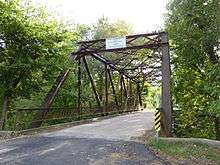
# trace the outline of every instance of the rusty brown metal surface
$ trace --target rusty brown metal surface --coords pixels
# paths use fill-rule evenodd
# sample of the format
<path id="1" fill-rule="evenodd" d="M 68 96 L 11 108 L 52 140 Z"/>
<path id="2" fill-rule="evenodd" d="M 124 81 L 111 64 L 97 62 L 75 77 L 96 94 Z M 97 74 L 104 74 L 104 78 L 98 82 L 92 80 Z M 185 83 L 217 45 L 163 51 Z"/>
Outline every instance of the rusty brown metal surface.
<path id="1" fill-rule="evenodd" d="M 111 72 L 109 68 L 107 69 L 108 73 L 110 82 L 112 90 L 112 92 L 114 96 L 116 106 L 119 107 L 118 98 L 117 98 L 115 89 L 114 84 L 112 80 Z"/>
<path id="2" fill-rule="evenodd" d="M 42 123 L 41 121 L 47 113 L 48 111 L 47 107 L 48 109 L 52 104 L 61 87 L 67 78 L 68 75 L 70 70 L 68 68 L 68 70 L 61 72 L 59 76 L 57 78 L 55 83 L 45 98 L 41 106 L 42 109 L 47 108 L 43 111 L 38 111 L 38 113 L 36 115 L 34 120 L 38 120 L 38 122 L 34 122 L 30 123 L 29 128 L 33 128 L 40 127 Z"/>
<path id="3" fill-rule="evenodd" d="M 120 113 L 118 112 L 137 110 L 138 105 L 142 106 L 142 96 L 141 92 L 144 82 L 147 82 L 152 84 L 162 86 L 162 111 L 163 116 L 162 118 L 163 132 L 165 136 L 171 136 L 171 110 L 170 77 L 171 72 L 170 67 L 170 61 L 169 46 L 166 32 L 158 32 L 156 33 L 143 34 L 126 36 L 126 47 L 113 49 L 105 49 L 105 39 L 87 41 L 79 42 L 79 49 L 71 54 L 70 58 L 78 63 L 78 80 L 77 84 L 78 88 L 78 103 L 77 108 L 67 109 L 63 108 L 57 109 L 48 108 L 50 107 L 62 84 L 65 80 L 59 80 L 59 84 L 54 87 L 52 92 L 45 100 L 45 104 L 40 109 L 24 110 L 19 110 L 19 114 L 17 118 L 24 113 L 26 113 L 32 117 L 31 127 L 37 127 L 46 122 L 48 125 L 48 122 L 56 120 L 63 120 L 67 121 L 72 120 L 78 120 L 88 116 L 93 117 L 97 115 L 103 115 L 111 113 Z M 84 67 L 89 79 L 97 104 L 96 108 L 90 106 L 88 107 L 83 107 L 84 103 L 81 97 L 83 92 L 82 87 L 82 81 L 84 72 L 82 70 L 82 66 Z M 91 66 L 89 66 L 91 59 L 99 61 L 104 71 L 104 96 L 97 92 L 96 82 L 93 79 Z M 116 88 L 112 76 L 117 76 L 119 79 L 120 89 Z M 109 101 L 111 96 L 115 103 Z M 125 79 L 127 79 L 127 83 L 126 85 Z M 26 127 L 24 124 L 22 127 Z"/>
<path id="4" fill-rule="evenodd" d="M 81 111 L 81 81 L 82 77 L 81 73 L 82 75 L 81 70 L 81 59 L 79 59 L 78 62 L 78 71 L 77 76 L 78 80 L 77 84 L 78 88 L 78 95 L 77 100 L 78 114 L 80 117 Z"/>
<path id="5" fill-rule="evenodd" d="M 36 123 L 41 122 L 43 127 L 51 123 L 57 124 L 55 122 L 60 121 L 58 123 L 74 121 L 78 121 L 80 119 L 85 119 L 97 117 L 102 116 L 106 113 L 102 112 L 101 112 L 99 107 L 95 107 L 91 109 L 86 108 L 82 108 L 82 110 L 81 114 L 78 114 L 78 109 L 76 108 L 67 108 L 63 107 L 65 108 L 43 108 L 23 109 L 17 109 L 16 112 L 16 119 L 14 123 L 14 130 L 19 131 L 17 130 L 22 130 L 29 129 L 29 128 L 30 123 Z M 114 106 L 109 106 L 107 107 L 108 111 L 108 115 L 121 113 L 122 112 L 129 112 L 138 111 L 137 107 L 130 107 L 130 109 L 126 110 L 122 109 L 118 109 L 118 107 Z M 40 112 L 45 112 L 45 111 L 49 112 L 42 118 L 37 119 L 33 117 Z"/>
<path id="6" fill-rule="evenodd" d="M 169 51 L 168 38 L 167 34 L 162 34 L 161 37 L 164 44 L 161 48 L 162 56 L 162 127 L 163 125 L 162 133 L 167 136 L 172 136 L 172 106 L 170 88 L 170 79 L 171 75 L 170 60 L 170 55 Z"/>
<path id="7" fill-rule="evenodd" d="M 83 62 L 88 75 L 91 83 L 94 94 L 97 102 L 98 107 L 102 108 L 101 107 L 101 102 L 97 91 L 96 88 L 93 78 L 90 72 L 90 69 L 89 68 L 85 57 L 81 58 L 83 59 Z"/>
<path id="8" fill-rule="evenodd" d="M 162 101 L 163 117 L 162 121 L 163 129 L 163 134 L 166 136 L 171 136 L 171 125 L 172 121 L 171 116 L 172 108 L 171 104 L 170 83 L 170 76 L 171 74 L 170 65 L 169 42 L 168 44 L 167 34 L 164 32 L 157 32 L 159 33 L 154 33 L 134 35 L 126 36 L 126 47 L 119 48 L 113 49 L 105 49 L 105 39 L 94 40 L 88 41 L 79 42 L 80 49 L 77 51 L 72 53 L 71 56 L 75 58 L 72 59 L 80 59 L 86 56 L 90 56 L 101 62 L 106 66 L 113 70 L 118 72 L 120 76 L 120 105 L 122 108 L 123 100 L 123 92 L 127 94 L 125 83 L 123 79 L 125 75 L 125 77 L 135 82 L 137 86 L 136 98 L 133 99 L 135 106 L 139 101 L 139 105 L 142 106 L 142 99 L 141 92 L 140 83 L 145 84 L 142 82 L 146 81 L 154 85 L 158 85 L 162 84 Z M 114 85 L 113 84 L 110 71 L 108 69 L 110 83 L 112 87 L 113 93 L 115 93 Z M 146 53 L 146 56 L 144 58 L 140 59 L 136 56 L 140 53 Z M 118 104 L 118 100 L 115 94 L 115 103 Z M 125 100 L 126 108 L 127 106 L 126 100 Z"/>

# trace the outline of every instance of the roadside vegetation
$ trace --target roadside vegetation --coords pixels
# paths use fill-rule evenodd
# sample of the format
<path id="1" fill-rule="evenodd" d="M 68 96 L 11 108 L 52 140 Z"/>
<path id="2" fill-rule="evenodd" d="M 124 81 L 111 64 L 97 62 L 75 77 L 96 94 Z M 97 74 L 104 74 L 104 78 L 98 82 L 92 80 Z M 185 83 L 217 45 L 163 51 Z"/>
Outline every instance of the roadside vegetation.
<path id="1" fill-rule="evenodd" d="M 177 142 L 173 141 L 173 142 L 160 139 L 158 141 L 155 139 L 151 139 L 147 144 L 158 156 L 171 163 L 172 164 L 188 164 L 193 165 L 191 164 L 210 165 L 216 165 L 220 164 L 220 156 L 219 158 L 220 152 L 220 148 L 216 148 L 197 142 L 193 142 L 179 141 Z"/>
<path id="2" fill-rule="evenodd" d="M 173 69 L 172 70 L 172 86 L 173 104 L 180 110 L 177 115 L 176 120 L 176 128 L 175 132 L 177 136 L 184 137 L 202 137 L 216 139 L 220 139 L 220 80 L 220 42 L 219 44 L 220 36 L 220 5 L 219 0 L 171 0 L 168 6 L 168 13 L 166 17 L 166 22 L 165 26 L 168 33 L 170 40 Z"/>

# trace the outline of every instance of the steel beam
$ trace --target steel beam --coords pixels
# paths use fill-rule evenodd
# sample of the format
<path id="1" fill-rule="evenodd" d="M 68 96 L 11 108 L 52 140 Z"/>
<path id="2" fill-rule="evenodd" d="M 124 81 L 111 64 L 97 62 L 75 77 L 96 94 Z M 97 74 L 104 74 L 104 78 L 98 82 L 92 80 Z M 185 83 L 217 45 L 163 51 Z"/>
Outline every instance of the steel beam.
<path id="1" fill-rule="evenodd" d="M 108 109 L 108 67 L 106 63 L 105 65 L 105 113 L 107 113 Z"/>
<path id="2" fill-rule="evenodd" d="M 120 75 L 119 79 L 120 83 L 120 105 L 122 109 L 123 107 L 123 75 Z"/>
<path id="3" fill-rule="evenodd" d="M 137 85 L 137 93 L 140 107 L 142 107 L 142 101 L 140 87 L 140 82 L 138 82 Z"/>
<path id="4" fill-rule="evenodd" d="M 149 43 L 151 44 L 146 44 L 134 46 L 131 46 L 123 48 L 109 49 L 92 50 L 82 51 L 84 52 L 76 52 L 71 54 L 74 55 L 88 55 L 92 53 L 108 52 L 113 52 L 122 50 L 121 51 L 129 50 L 138 49 L 153 49 L 153 50 L 158 48 L 163 44 L 159 43 Z"/>
<path id="5" fill-rule="evenodd" d="M 168 37 L 166 33 L 162 33 L 164 34 L 161 34 L 161 40 L 163 44 L 161 48 L 162 54 L 162 134 L 164 134 L 166 136 L 172 136 L 172 114 L 171 96 L 170 89 L 170 79 L 171 75 L 170 62 L 170 54 L 169 50 Z"/>
<path id="6" fill-rule="evenodd" d="M 101 62 L 108 65 L 110 68 L 120 73 L 121 75 L 122 73 L 125 77 L 129 78 L 133 81 L 135 81 L 131 79 L 133 78 L 131 77 L 123 72 L 123 71 L 118 68 L 112 63 L 99 55 L 95 53 L 92 53 L 91 56 Z"/>
<path id="7" fill-rule="evenodd" d="M 93 80 L 93 78 L 90 72 L 87 62 L 85 57 L 82 57 L 84 65 L 90 80 L 92 87 L 96 100 L 98 106 L 101 110 L 101 103 L 100 99 L 98 95 L 98 93 L 96 89 L 95 84 Z"/>
<path id="8" fill-rule="evenodd" d="M 119 106 L 116 94 L 113 81 L 112 82 L 111 72 L 109 68 L 107 69 L 108 73 L 110 82 L 112 89 L 113 94 L 114 96 L 115 102 L 117 107 L 119 107 Z"/>
<path id="9" fill-rule="evenodd" d="M 130 35 L 126 36 L 126 39 L 130 39 L 142 37 L 146 37 L 160 35 L 166 33 L 163 31 L 161 32 L 157 32 L 142 34 Z M 96 40 L 84 41 L 78 42 L 78 44 L 89 43 L 105 42 L 105 39 L 100 39 Z"/>
<path id="10" fill-rule="evenodd" d="M 67 78 L 69 74 L 69 69 L 65 71 L 60 73 L 61 74 L 57 77 L 56 81 L 49 92 L 48 93 L 44 99 L 42 104 L 41 107 L 42 108 L 49 108 L 52 104 L 60 89 L 62 85 L 63 85 Z M 35 116 L 33 120 L 33 122 L 31 122 L 28 128 L 35 128 L 40 127 L 43 121 L 43 119 L 47 113 L 48 111 L 48 109 L 43 110 L 45 111 L 38 111 Z"/>
<path id="11" fill-rule="evenodd" d="M 125 81 L 123 75 L 122 76 L 122 85 L 124 89 L 124 94 L 126 98 L 127 96 L 127 91 Z"/>
<path id="12" fill-rule="evenodd" d="M 78 76 L 78 83 L 77 81 L 78 85 L 77 84 L 78 88 L 78 94 L 77 103 L 77 107 L 79 119 L 80 119 L 81 111 L 81 85 L 82 81 L 81 83 L 82 76 L 81 67 L 81 59 L 82 58 L 78 59 L 78 73 L 77 78 Z"/>

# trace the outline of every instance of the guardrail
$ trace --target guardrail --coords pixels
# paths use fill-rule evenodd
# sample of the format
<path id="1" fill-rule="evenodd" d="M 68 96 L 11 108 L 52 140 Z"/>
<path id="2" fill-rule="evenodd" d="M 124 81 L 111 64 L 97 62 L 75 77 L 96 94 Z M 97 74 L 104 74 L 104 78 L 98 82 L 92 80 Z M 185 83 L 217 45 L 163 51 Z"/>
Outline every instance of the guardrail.
<path id="1" fill-rule="evenodd" d="M 63 123 L 82 120 L 84 119 L 88 119 L 97 117 L 110 115 L 115 114 L 137 111 L 139 109 L 136 107 L 127 107 L 127 109 L 123 109 L 119 107 L 113 106 L 110 107 L 106 108 L 101 108 L 101 109 L 96 107 L 94 108 L 81 108 L 80 111 L 76 108 L 42 108 L 22 109 L 17 109 L 16 111 L 8 113 L 8 122 L 10 122 L 9 128 L 8 129 L 17 131 L 22 130 L 28 129 L 31 123 L 42 121 L 42 126 L 55 125 L 53 124 Z M 36 115 L 41 111 L 47 111 L 43 118 L 44 119 L 36 120 Z"/>

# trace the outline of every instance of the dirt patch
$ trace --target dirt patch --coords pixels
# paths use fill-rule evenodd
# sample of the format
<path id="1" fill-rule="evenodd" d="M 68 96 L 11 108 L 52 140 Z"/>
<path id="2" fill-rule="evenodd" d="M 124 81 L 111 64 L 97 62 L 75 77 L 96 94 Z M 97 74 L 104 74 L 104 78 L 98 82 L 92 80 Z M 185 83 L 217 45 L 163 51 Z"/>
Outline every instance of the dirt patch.
<path id="1" fill-rule="evenodd" d="M 151 148 L 157 156 L 158 157 L 159 157 L 171 165 L 217 165 L 219 164 L 215 162 L 206 158 L 180 158 L 176 156 L 171 156 L 160 151 L 155 150 Z"/>
<path id="2" fill-rule="evenodd" d="M 146 144 L 148 140 L 149 141 L 151 139 L 155 138 L 156 134 L 156 132 L 153 128 L 152 130 L 149 130 L 145 131 L 143 135 L 138 137 L 132 137 L 131 140 L 141 143 Z"/>
<path id="3" fill-rule="evenodd" d="M 13 138 L 17 136 L 16 132 L 12 131 L 0 131 L 0 142 L 3 141 L 7 140 L 8 139 Z"/>
<path id="4" fill-rule="evenodd" d="M 137 164 L 143 164 L 143 163 L 147 165 L 163 165 L 165 164 L 157 160 L 153 160 L 149 162 L 146 157 L 142 157 L 137 155 L 131 155 L 127 153 L 112 153 L 110 154 L 105 158 L 103 160 L 99 160 L 95 162 L 89 163 L 91 165 L 102 165 L 106 164 L 111 165 L 115 165 L 128 164 L 125 162 L 130 162 L 134 161 L 136 165 Z"/>

